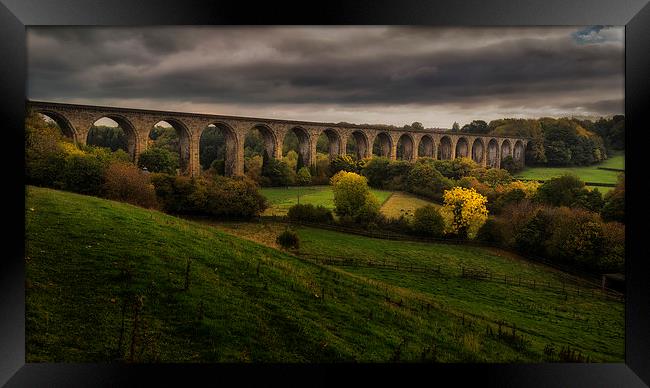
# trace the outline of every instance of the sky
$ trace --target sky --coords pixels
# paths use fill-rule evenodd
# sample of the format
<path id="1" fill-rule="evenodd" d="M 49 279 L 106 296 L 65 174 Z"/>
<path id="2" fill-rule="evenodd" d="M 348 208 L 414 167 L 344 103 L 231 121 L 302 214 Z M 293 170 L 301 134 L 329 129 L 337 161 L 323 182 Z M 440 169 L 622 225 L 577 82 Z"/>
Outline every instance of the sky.
<path id="1" fill-rule="evenodd" d="M 624 27 L 603 26 L 462 28 L 377 26 L 267 27 L 31 27 L 27 27 L 28 68 L 27 95 L 28 99 L 109 106 L 311 121 L 403 125 L 418 121 L 428 128 L 450 128 L 455 121 L 463 125 L 474 120 L 576 116 L 598 117 L 624 113 Z"/>

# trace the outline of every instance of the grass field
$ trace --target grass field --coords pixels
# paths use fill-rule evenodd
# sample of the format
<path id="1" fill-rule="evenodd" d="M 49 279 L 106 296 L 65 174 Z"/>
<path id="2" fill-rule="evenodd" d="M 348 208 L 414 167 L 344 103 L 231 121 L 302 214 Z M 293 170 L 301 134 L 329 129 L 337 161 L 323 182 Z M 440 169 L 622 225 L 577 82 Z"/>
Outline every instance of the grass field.
<path id="1" fill-rule="evenodd" d="M 531 349 L 541 353 L 546 345 L 553 344 L 557 347 L 568 345 L 582 350 L 601 360 L 622 361 L 624 356 L 624 303 L 592 296 L 590 288 L 583 288 L 580 296 L 574 291 L 565 301 L 563 295 L 544 289 L 519 286 L 519 278 L 525 283 L 533 281 L 539 286 L 548 284 L 555 286 L 579 284 L 581 280 L 556 270 L 536 263 L 529 262 L 504 251 L 489 248 L 397 241 L 380 240 L 307 227 L 296 227 L 301 240 L 300 254 L 353 259 L 361 264 L 369 260 L 401 265 L 403 270 L 341 267 L 340 271 L 365 280 L 371 279 L 389 287 L 397 287 L 406 295 L 423 295 L 456 314 L 478 317 L 482 321 L 497 322 L 502 320 L 514 325 L 531 340 Z M 219 223 L 215 226 L 229 233 L 275 247 L 274 237 L 284 226 L 271 223 Z M 490 269 L 495 275 L 496 282 L 480 281 L 461 277 L 462 267 Z M 442 277 L 407 271 L 410 265 L 423 265 L 440 268 Z M 504 273 L 511 280 L 508 285 L 501 282 Z"/>
<path id="2" fill-rule="evenodd" d="M 248 362 L 252 361 L 297 362 L 349 361 L 538 362 L 546 360 L 542 347 L 549 344 L 580 349 L 596 361 L 623 362 L 623 303 L 585 295 L 563 299 L 554 294 L 497 284 L 433 276 L 419 276 L 399 271 L 339 268 L 314 264 L 279 250 L 225 234 L 211 226 L 116 202 L 47 189 L 28 187 L 26 201 L 26 362 L 99 362 L 130 359 L 136 362 Z M 481 248 L 388 242 L 300 227 L 304 253 L 315 252 L 348 256 L 358 261 L 371 255 L 405 263 L 412 261 L 443 265 L 447 271 L 462 262 L 494 266 L 499 269 L 551 279 L 563 276 L 551 270 L 541 270 Z M 528 340 L 522 345 L 497 334 L 497 319 L 511 323 Z M 232 224 L 228 228 L 241 231 L 264 224 Z"/>
<path id="3" fill-rule="evenodd" d="M 398 218 L 401 214 L 407 217 L 412 217 L 416 209 L 428 205 L 432 205 L 438 208 L 440 205 L 423 199 L 405 192 L 394 192 L 384 203 L 381 209 L 381 212 L 388 217 Z"/>
<path id="4" fill-rule="evenodd" d="M 267 188 L 262 188 L 261 192 L 268 200 L 271 206 L 262 214 L 266 216 L 277 215 L 285 215 L 290 207 L 297 203 L 299 198 L 300 203 L 305 204 L 321 205 L 334 210 L 333 193 L 330 186 L 313 186 L 295 187 Z M 372 192 L 382 204 L 391 195 L 390 191 L 371 189 Z"/>
<path id="5" fill-rule="evenodd" d="M 624 169 L 624 153 L 621 152 L 612 154 L 606 161 L 592 166 L 578 167 L 527 167 L 521 172 L 515 175 L 516 178 L 547 180 L 551 178 L 563 175 L 568 173 L 577 175 L 582 181 L 587 182 L 615 184 L 619 173 L 615 171 L 603 170 L 597 167 Z M 606 187 L 597 187 L 603 193 L 611 189 Z M 597 186 L 589 186 L 593 188 Z"/>

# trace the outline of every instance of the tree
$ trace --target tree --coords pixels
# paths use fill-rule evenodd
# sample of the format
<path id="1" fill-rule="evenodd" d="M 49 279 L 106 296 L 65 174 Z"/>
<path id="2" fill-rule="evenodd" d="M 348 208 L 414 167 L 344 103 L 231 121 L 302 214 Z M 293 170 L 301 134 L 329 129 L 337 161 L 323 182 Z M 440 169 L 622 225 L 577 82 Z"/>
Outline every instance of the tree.
<path id="1" fill-rule="evenodd" d="M 485 121 L 481 120 L 475 120 L 468 124 L 464 125 L 461 129 L 461 132 L 473 133 L 480 134 L 484 134 L 489 133 L 490 129 L 488 125 Z"/>
<path id="2" fill-rule="evenodd" d="M 298 170 L 297 175 L 297 184 L 303 186 L 308 185 L 310 184 L 312 179 L 310 171 L 308 167 L 303 167 Z"/>
<path id="3" fill-rule="evenodd" d="M 579 197 L 584 194 L 584 191 L 589 191 L 585 187 L 584 183 L 577 176 L 568 174 L 558 177 L 552 178 L 541 185 L 537 191 L 536 199 L 540 202 L 555 206 L 575 206 Z"/>
<path id="4" fill-rule="evenodd" d="M 351 172 L 341 171 L 334 175 L 330 180 L 334 194 L 335 213 L 340 216 L 345 217 L 351 217 L 357 222 L 363 223 L 373 221 L 379 214 L 380 205 L 378 201 L 370 191 L 365 177 Z"/>
<path id="5" fill-rule="evenodd" d="M 426 205 L 415 210 L 412 226 L 414 233 L 424 236 L 431 237 L 438 237 L 442 236 L 444 229 L 444 220 L 437 209 L 431 205 Z"/>
<path id="6" fill-rule="evenodd" d="M 438 170 L 434 168 L 432 164 L 428 163 L 416 163 L 407 175 L 407 191 L 430 198 L 437 201 L 441 200 L 444 191 L 452 186 L 451 181 L 443 176 Z"/>
<path id="7" fill-rule="evenodd" d="M 458 123 L 456 122 L 454 122 L 451 129 L 452 132 L 458 132 L 460 131 L 460 127 Z"/>
<path id="8" fill-rule="evenodd" d="M 423 130 L 424 128 L 422 123 L 418 122 L 414 122 L 411 124 L 411 128 L 415 130 Z"/>
<path id="9" fill-rule="evenodd" d="M 481 227 L 486 221 L 488 216 L 488 211 L 486 207 L 487 198 L 477 192 L 473 189 L 468 189 L 456 187 L 445 191 L 444 196 L 444 204 L 440 211 L 445 221 L 445 232 L 451 234 L 455 234 L 463 238 L 474 238 Z"/>
<path id="10" fill-rule="evenodd" d="M 336 174 L 340 171 L 345 171 L 358 173 L 359 171 L 358 165 L 354 158 L 349 155 L 339 155 L 332 159 L 330 166 L 330 170 L 332 174 Z"/>
<path id="11" fill-rule="evenodd" d="M 604 204 L 601 211 L 601 215 L 605 221 L 617 221 L 623 223 L 625 222 L 625 179 L 624 174 L 621 174 L 616 187 L 607 193 L 604 198 Z"/>
<path id="12" fill-rule="evenodd" d="M 179 158 L 177 154 L 169 151 L 168 149 L 160 147 L 152 147 L 142 152 L 138 159 L 138 167 L 142 168 L 146 167 L 149 172 L 175 174 L 179 166 Z"/>

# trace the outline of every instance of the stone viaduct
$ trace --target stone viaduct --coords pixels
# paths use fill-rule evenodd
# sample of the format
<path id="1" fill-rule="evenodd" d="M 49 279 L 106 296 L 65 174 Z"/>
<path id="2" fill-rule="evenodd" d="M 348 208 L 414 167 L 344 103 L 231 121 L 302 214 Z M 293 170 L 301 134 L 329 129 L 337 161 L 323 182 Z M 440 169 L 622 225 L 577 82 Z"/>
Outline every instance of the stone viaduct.
<path id="1" fill-rule="evenodd" d="M 266 149 L 274 158 L 281 158 L 284 138 L 292 130 L 299 138 L 299 152 L 306 164 L 315 164 L 316 146 L 319 135 L 325 134 L 329 141 L 329 157 L 346 153 L 348 139 L 353 138 L 357 145 L 357 158 L 373 157 L 373 146 L 378 140 L 381 150 L 381 156 L 397 159 L 398 142 L 403 144 L 403 159 L 414 160 L 419 157 L 431 157 L 439 159 L 453 159 L 459 157 L 470 157 L 482 166 L 499 168 L 504 157 L 511 156 L 517 162 L 524 163 L 524 153 L 529 139 L 433 130 L 407 130 L 376 126 L 311 122 L 164 111 L 33 101 L 27 101 L 27 109 L 43 114 L 56 122 L 66 136 L 70 137 L 78 144 L 86 144 L 89 132 L 94 123 L 101 118 L 110 118 L 118 123 L 128 138 L 128 152 L 135 161 L 147 147 L 150 131 L 161 121 L 166 122 L 176 130 L 180 140 L 181 174 L 198 175 L 202 172 L 199 160 L 199 143 L 203 132 L 210 124 L 223 131 L 226 140 L 225 175 L 242 175 L 244 171 L 244 141 L 247 133 L 253 129 L 259 130 L 264 139 Z"/>

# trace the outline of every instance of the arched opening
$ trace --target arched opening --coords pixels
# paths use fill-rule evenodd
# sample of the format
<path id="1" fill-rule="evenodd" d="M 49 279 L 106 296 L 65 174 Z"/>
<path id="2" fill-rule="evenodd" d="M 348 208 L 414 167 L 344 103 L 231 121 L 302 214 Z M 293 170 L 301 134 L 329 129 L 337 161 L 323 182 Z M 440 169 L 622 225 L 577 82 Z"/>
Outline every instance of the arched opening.
<path id="1" fill-rule="evenodd" d="M 451 140 L 449 136 L 444 136 L 440 139 L 440 143 L 438 147 L 438 159 L 443 160 L 447 160 L 451 159 L 452 149 L 452 144 Z"/>
<path id="2" fill-rule="evenodd" d="M 382 157 L 390 157 L 390 154 L 392 146 L 392 139 L 386 132 L 382 132 L 378 134 L 373 142 L 373 154 Z"/>
<path id="3" fill-rule="evenodd" d="M 507 139 L 503 141 L 501 147 L 501 159 L 502 161 L 505 157 L 510 156 L 511 152 L 511 145 L 509 141 Z"/>
<path id="4" fill-rule="evenodd" d="M 407 134 L 404 134 L 399 137 L 397 144 L 397 159 L 408 160 L 414 160 L 414 142 L 411 136 Z"/>
<path id="5" fill-rule="evenodd" d="M 365 158 L 367 154 L 368 144 L 368 140 L 363 132 L 359 131 L 354 131 L 348 138 L 346 145 L 346 154 L 353 156 L 357 160 Z"/>
<path id="6" fill-rule="evenodd" d="M 321 132 L 317 140 L 317 144 L 316 149 L 318 154 L 327 155 L 330 159 L 335 157 L 340 154 L 340 137 L 338 133 L 334 130 L 329 127 Z"/>
<path id="7" fill-rule="evenodd" d="M 513 155 L 513 159 L 516 163 L 520 164 L 523 163 L 524 157 L 525 148 L 522 141 L 518 140 L 515 144 L 514 146 Z"/>
<path id="8" fill-rule="evenodd" d="M 235 132 L 227 124 L 216 122 L 207 126 L 201 133 L 199 141 L 199 160 L 203 171 L 212 168 L 219 174 L 227 176 L 231 176 L 236 173 L 237 153 L 237 138 Z"/>
<path id="9" fill-rule="evenodd" d="M 469 156 L 469 147 L 467 139 L 463 137 L 461 137 L 457 140 L 455 152 L 455 156 L 456 158 L 467 157 Z"/>
<path id="10" fill-rule="evenodd" d="M 124 150 L 130 156 L 131 160 L 135 160 L 136 136 L 136 132 L 132 124 L 126 119 L 120 116 L 113 115 L 109 115 L 100 118 L 94 122 L 89 131 L 86 144 L 99 147 L 110 148 L 112 152 L 120 149 Z"/>
<path id="11" fill-rule="evenodd" d="M 418 147 L 418 156 L 421 157 L 429 157 L 433 158 L 434 156 L 434 148 L 433 139 L 428 135 L 424 135 L 420 140 Z"/>
<path id="12" fill-rule="evenodd" d="M 484 146 L 482 138 L 478 138 L 474 140 L 472 147 L 472 160 L 480 165 L 483 161 L 484 155 Z"/>
<path id="13" fill-rule="evenodd" d="M 50 111 L 35 111 L 31 113 L 34 113 L 39 118 L 45 121 L 49 125 L 56 127 L 60 133 L 60 134 L 76 143 L 77 139 L 76 132 L 70 122 L 62 115 L 56 112 Z"/>
<path id="14" fill-rule="evenodd" d="M 309 166 L 309 134 L 303 127 L 294 127 L 286 133 L 283 142 L 283 159 L 292 170 L 295 171 L 299 170 L 302 166 Z"/>
<path id="15" fill-rule="evenodd" d="M 179 174 L 189 174 L 189 168 L 190 150 L 189 131 L 180 121 L 170 119 L 160 121 L 153 126 L 148 135 L 147 144 L 147 150 L 158 148 L 168 151 L 172 156 L 175 161 L 175 168 Z"/>
<path id="16" fill-rule="evenodd" d="M 244 173 L 250 178 L 259 183 L 262 174 L 262 170 L 264 158 L 274 158 L 277 145 L 275 136 L 271 128 L 263 124 L 257 124 L 250 129 L 246 134 L 244 141 Z"/>
<path id="17" fill-rule="evenodd" d="M 498 143 L 496 139 L 491 139 L 488 144 L 487 151 L 487 163 L 488 167 L 495 168 L 497 167 L 498 163 Z"/>

